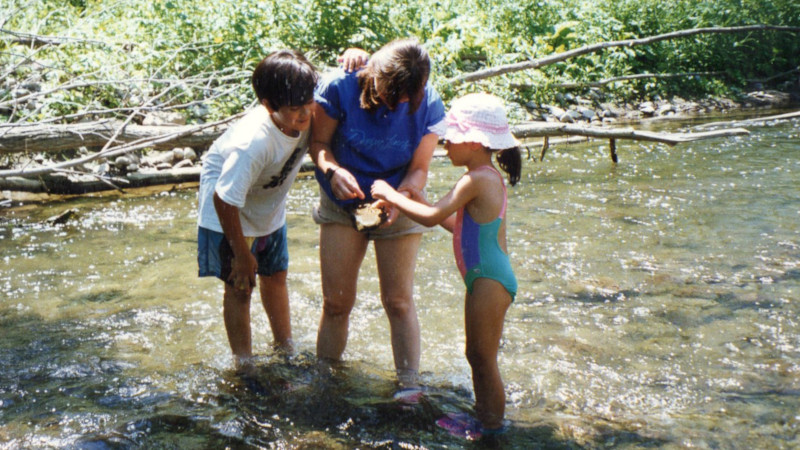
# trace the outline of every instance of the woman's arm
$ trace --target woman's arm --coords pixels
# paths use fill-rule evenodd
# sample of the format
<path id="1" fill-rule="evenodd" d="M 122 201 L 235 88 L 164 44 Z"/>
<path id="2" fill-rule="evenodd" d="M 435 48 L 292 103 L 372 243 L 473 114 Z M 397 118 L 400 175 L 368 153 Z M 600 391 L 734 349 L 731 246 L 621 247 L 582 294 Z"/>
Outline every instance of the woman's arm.
<path id="1" fill-rule="evenodd" d="M 430 133 L 423 137 L 415 151 L 411 161 L 406 175 L 399 185 L 398 190 L 400 192 L 407 190 L 417 192 L 421 192 L 426 186 L 429 167 L 433 154 L 435 148 L 438 142 L 438 135 Z"/>
<path id="2" fill-rule="evenodd" d="M 309 151 L 312 160 L 319 169 L 329 177 L 332 191 L 337 198 L 343 200 L 355 198 L 365 199 L 365 195 L 359 187 L 356 179 L 350 172 L 339 166 L 331 150 L 330 144 L 338 124 L 337 120 L 330 117 L 320 105 L 316 103 L 311 128 L 311 140 Z"/>

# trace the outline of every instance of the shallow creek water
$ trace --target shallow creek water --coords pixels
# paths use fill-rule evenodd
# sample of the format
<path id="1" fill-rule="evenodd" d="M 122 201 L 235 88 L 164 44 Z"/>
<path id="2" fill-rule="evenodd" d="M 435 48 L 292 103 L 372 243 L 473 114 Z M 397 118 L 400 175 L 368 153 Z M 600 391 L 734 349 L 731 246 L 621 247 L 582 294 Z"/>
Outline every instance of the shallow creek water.
<path id="1" fill-rule="evenodd" d="M 316 228 L 308 214 L 318 194 L 313 178 L 298 179 L 289 200 L 290 292 L 297 355 L 285 357 L 271 351 L 269 325 L 258 301 L 253 302 L 254 346 L 259 358 L 254 372 L 244 376 L 233 371 L 221 315 L 221 283 L 197 278 L 195 256 L 196 188 L 8 204 L 0 210 L 0 448 L 251 447 L 282 448 L 536 448 L 625 447 L 706 448 L 787 448 L 800 447 L 800 129 L 797 120 L 749 128 L 752 135 L 672 146 L 624 141 L 618 144 L 619 164 L 609 161 L 607 141 L 550 148 L 544 162 L 525 161 L 522 182 L 509 190 L 508 236 L 520 290 L 508 313 L 500 357 L 511 429 L 497 441 L 469 442 L 452 437 L 433 424 L 444 411 L 469 411 L 472 402 L 470 371 L 463 354 L 463 286 L 456 270 L 447 232 L 438 229 L 425 235 L 418 260 L 416 297 L 422 331 L 422 372 L 429 393 L 418 406 L 401 406 L 390 400 L 394 387 L 388 327 L 380 302 L 373 253 L 368 254 L 362 273 L 344 364 L 319 368 L 313 355 L 321 302 Z M 431 167 L 430 198 L 440 198 L 463 171 L 438 158 Z M 45 218 L 73 208 L 78 213 L 64 225 L 44 225 Z M 690 130 L 688 123 L 673 123 L 667 129 Z"/>

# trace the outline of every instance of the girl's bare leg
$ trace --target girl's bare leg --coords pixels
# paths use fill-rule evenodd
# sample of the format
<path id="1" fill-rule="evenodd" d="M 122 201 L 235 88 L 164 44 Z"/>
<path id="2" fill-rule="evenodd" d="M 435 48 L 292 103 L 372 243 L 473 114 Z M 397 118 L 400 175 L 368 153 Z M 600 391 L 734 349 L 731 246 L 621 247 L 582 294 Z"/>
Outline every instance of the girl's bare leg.
<path id="1" fill-rule="evenodd" d="M 497 362 L 497 356 L 501 339 L 505 314 L 512 298 L 502 285 L 495 280 L 480 278 L 474 282 L 472 294 L 467 294 L 465 306 L 466 355 L 472 370 L 473 382 L 476 400 L 475 408 L 477 416 L 484 428 L 491 429 L 501 427 L 504 415 L 505 403 L 504 387 Z"/>

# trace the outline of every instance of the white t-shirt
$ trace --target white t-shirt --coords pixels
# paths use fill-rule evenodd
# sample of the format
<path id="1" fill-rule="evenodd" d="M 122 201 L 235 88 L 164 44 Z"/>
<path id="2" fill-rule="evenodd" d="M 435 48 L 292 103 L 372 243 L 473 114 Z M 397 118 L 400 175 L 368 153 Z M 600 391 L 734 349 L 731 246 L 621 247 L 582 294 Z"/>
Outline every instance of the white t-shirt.
<path id="1" fill-rule="evenodd" d="M 285 201 L 290 187 L 298 172 L 308 147 L 309 130 L 303 132 L 297 137 L 288 137 L 274 124 L 267 109 L 259 105 L 234 124 L 214 142 L 204 158 L 203 167 L 200 180 L 198 226 L 223 233 L 213 202 L 214 191 L 225 202 L 239 208 L 243 234 L 247 237 L 258 237 L 267 235 L 282 227 L 285 222 Z"/>

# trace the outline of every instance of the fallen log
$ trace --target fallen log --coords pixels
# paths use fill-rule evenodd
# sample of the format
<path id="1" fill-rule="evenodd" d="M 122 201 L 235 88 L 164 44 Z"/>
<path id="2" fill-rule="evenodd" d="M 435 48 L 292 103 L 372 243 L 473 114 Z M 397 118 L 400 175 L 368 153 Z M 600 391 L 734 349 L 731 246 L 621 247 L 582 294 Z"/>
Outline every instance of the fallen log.
<path id="1" fill-rule="evenodd" d="M 132 172 L 122 177 L 110 178 L 74 172 L 65 173 L 63 168 L 74 164 L 67 162 L 52 168 L 38 168 L 7 171 L 0 171 L 0 190 L 35 192 L 45 192 L 57 194 L 80 194 L 129 187 L 139 187 L 163 184 L 174 184 L 199 180 L 200 168 L 189 168 L 147 172 Z M 550 143 L 549 137 L 557 136 L 578 136 L 593 138 L 609 139 L 611 146 L 610 157 L 617 163 L 616 139 L 642 140 L 662 143 L 672 146 L 681 143 L 713 138 L 743 135 L 750 134 L 746 129 L 736 128 L 694 133 L 660 133 L 624 128 L 609 128 L 545 122 L 547 123 L 529 123 L 512 127 L 512 134 L 521 139 L 540 137 L 544 138 L 540 159 L 542 160 Z M 109 154 L 123 153 L 123 149 L 110 152 Z M 174 129 L 181 127 L 149 127 Z M 310 166 L 303 170 L 313 170 Z"/>
<path id="2" fill-rule="evenodd" d="M 101 149 L 121 126 L 123 122 L 112 120 L 104 120 L 95 122 L 63 125 L 51 124 L 40 124 L 0 127 L 0 155 L 23 153 L 57 152 L 85 147 L 89 149 Z M 153 148 L 160 149 L 170 149 L 176 147 L 191 147 L 200 151 L 205 150 L 218 137 L 224 132 L 227 126 L 218 126 L 197 130 L 199 126 L 149 126 L 129 124 L 123 127 L 120 133 L 116 136 L 115 141 L 125 143 L 149 139 L 166 134 L 176 134 L 175 138 L 168 141 L 154 143 Z"/>
<path id="3" fill-rule="evenodd" d="M 69 174 L 58 172 L 44 175 L 34 178 L 12 177 L 0 178 L 0 190 L 39 193 L 62 194 L 82 194 L 112 190 L 124 190 L 124 188 L 131 188 L 169 184 L 175 184 L 198 181 L 201 169 L 197 166 L 192 168 L 176 169 L 153 172 L 136 172 L 112 178 L 94 176 L 89 174 L 81 175 Z"/>

